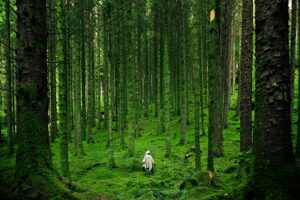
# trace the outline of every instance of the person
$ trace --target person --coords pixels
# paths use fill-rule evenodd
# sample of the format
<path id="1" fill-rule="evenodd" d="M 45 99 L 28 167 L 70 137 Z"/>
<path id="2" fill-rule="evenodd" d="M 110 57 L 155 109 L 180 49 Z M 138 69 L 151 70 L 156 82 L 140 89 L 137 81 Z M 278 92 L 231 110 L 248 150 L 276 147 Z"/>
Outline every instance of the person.
<path id="1" fill-rule="evenodd" d="M 144 157 L 142 162 L 144 163 L 143 166 L 143 171 L 147 173 L 153 173 L 154 171 L 153 167 L 154 161 L 151 155 L 149 150 L 147 150 Z"/>

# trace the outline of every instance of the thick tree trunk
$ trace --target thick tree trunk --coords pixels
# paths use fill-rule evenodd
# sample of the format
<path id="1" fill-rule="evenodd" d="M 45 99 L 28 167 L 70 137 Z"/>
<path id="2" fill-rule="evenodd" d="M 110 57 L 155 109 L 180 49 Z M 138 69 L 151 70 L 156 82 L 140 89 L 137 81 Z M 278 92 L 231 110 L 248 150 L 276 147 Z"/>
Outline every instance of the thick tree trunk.
<path id="1" fill-rule="evenodd" d="M 265 199 L 274 199 L 278 198 L 278 194 L 286 196 L 291 195 L 283 190 L 287 190 L 288 186 L 291 183 L 286 172 L 279 172 L 283 169 L 289 170 L 285 167 L 291 166 L 296 162 L 293 153 L 291 137 L 291 121 L 290 119 L 291 111 L 290 107 L 291 103 L 291 95 L 290 84 L 291 70 L 289 67 L 288 34 L 288 0 L 271 0 L 267 1 L 263 0 L 257 0 L 256 3 L 256 67 L 256 106 L 255 118 L 254 141 L 254 175 L 253 179 L 254 191 L 254 198 Z"/>
<path id="2" fill-rule="evenodd" d="M 242 40 L 241 55 L 240 76 L 241 76 L 239 85 L 241 89 L 240 98 L 241 98 L 240 105 L 240 124 L 241 128 L 240 135 L 240 150 L 243 152 L 247 152 L 251 148 L 252 144 L 252 112 L 251 108 L 252 100 L 252 60 L 253 54 L 252 55 L 253 44 L 252 46 L 253 40 L 253 0 L 243 0 L 242 27 Z"/>
<path id="3" fill-rule="evenodd" d="M 18 35 L 17 40 L 17 112 L 18 119 L 17 121 L 18 131 L 18 148 L 16 160 L 16 176 L 19 186 L 23 186 L 21 184 L 34 176 L 43 176 L 47 170 L 51 170 L 52 166 L 51 155 L 48 132 L 48 104 L 47 81 L 47 68 L 46 59 L 47 42 L 46 19 L 46 1 L 42 0 L 38 3 L 32 0 L 30 1 L 17 1 L 17 11 L 18 15 L 17 26 L 17 31 Z"/>

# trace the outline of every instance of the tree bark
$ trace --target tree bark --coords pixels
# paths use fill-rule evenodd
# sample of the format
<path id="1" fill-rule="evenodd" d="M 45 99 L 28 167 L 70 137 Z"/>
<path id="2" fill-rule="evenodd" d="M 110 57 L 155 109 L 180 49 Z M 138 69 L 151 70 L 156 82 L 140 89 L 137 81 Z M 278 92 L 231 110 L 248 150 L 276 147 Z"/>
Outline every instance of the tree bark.
<path id="1" fill-rule="evenodd" d="M 295 154 L 298 159 L 300 156 L 300 86 L 299 88 L 300 82 L 300 78 L 298 77 L 298 112 L 297 131 L 296 148 Z M 298 29 L 298 36 L 297 34 L 298 42 L 298 58 L 300 58 L 300 29 Z M 299 12 L 300 1 L 298 0 L 298 27 L 300 27 L 300 10 Z M 300 71 L 300 59 L 298 59 L 298 75 L 299 77 Z"/>
<path id="2" fill-rule="evenodd" d="M 297 0 L 292 0 L 291 27 L 290 46 L 290 53 L 291 75 L 290 79 L 291 97 L 291 130 L 293 133 L 293 122 L 294 104 L 294 88 L 295 76 L 296 58 L 296 29 L 297 23 L 296 25 L 297 19 Z"/>
<path id="3" fill-rule="evenodd" d="M 271 199 L 278 198 L 277 194 L 282 194 L 286 198 L 288 185 L 290 181 L 286 172 L 279 172 L 283 169 L 288 170 L 287 166 L 293 166 L 295 162 L 292 146 L 291 135 L 291 122 L 290 118 L 291 112 L 291 93 L 290 86 L 291 70 L 289 67 L 288 30 L 288 0 L 271 0 L 267 1 L 263 0 L 257 0 L 255 8 L 256 12 L 256 75 L 256 109 L 255 113 L 254 144 L 254 160 L 253 191 L 254 198 L 265 199 Z"/>
<path id="4" fill-rule="evenodd" d="M 67 39 L 68 35 L 67 30 L 67 16 L 66 7 L 68 3 L 68 0 L 61 0 L 61 8 L 62 24 L 61 28 L 62 34 L 62 45 L 63 63 L 62 67 L 60 70 L 60 86 L 59 90 L 60 92 L 59 96 L 60 120 L 61 144 L 60 143 L 61 151 L 61 167 L 62 173 L 65 177 L 69 177 L 69 168 L 68 147 L 69 139 L 68 126 L 69 128 L 68 119 L 68 65 L 68 58 Z"/>
<path id="5" fill-rule="evenodd" d="M 56 7 L 55 2 L 56 1 L 53 0 L 49 1 L 49 8 L 50 30 L 50 34 L 49 39 L 50 45 L 48 46 L 49 52 L 49 59 L 50 65 L 49 63 L 50 69 L 50 88 L 51 88 L 50 92 L 51 96 L 50 101 L 50 109 L 51 107 L 50 115 L 51 113 L 50 120 L 51 120 L 50 125 L 50 130 L 51 142 L 54 142 L 56 137 L 57 137 L 57 105 L 56 100 L 57 102 L 56 93 L 56 42 Z"/>
<path id="6" fill-rule="evenodd" d="M 6 24 L 6 35 L 5 33 L 7 46 L 5 49 L 6 59 L 6 81 L 7 89 L 6 104 L 7 116 L 6 114 L 7 120 L 7 132 L 8 152 L 8 156 L 11 157 L 14 153 L 14 137 L 12 128 L 13 124 L 13 120 L 12 115 L 13 110 L 12 97 L 13 99 L 12 90 L 12 75 L 11 46 L 11 40 L 10 35 L 11 31 L 10 24 L 10 5 L 8 0 L 7 0 L 5 4 Z"/>
<path id="7" fill-rule="evenodd" d="M 38 3 L 32 0 L 27 1 L 17 1 L 17 11 L 18 15 L 17 26 L 17 98 L 17 107 L 18 147 L 16 161 L 16 176 L 19 187 L 25 181 L 32 178 L 34 175 L 42 177 L 46 170 L 51 170 L 52 166 L 51 155 L 48 132 L 48 106 L 47 83 L 47 68 L 46 59 L 47 42 L 46 19 L 46 1 L 42 0 Z"/>
<path id="8" fill-rule="evenodd" d="M 208 71 L 209 85 L 209 108 L 208 147 L 208 170 L 212 172 L 214 171 L 213 156 L 219 156 L 223 154 L 223 143 L 221 123 L 222 123 L 222 113 L 221 113 L 223 97 L 220 90 L 222 89 L 221 76 L 220 40 L 220 0 L 210 0 L 210 10 L 209 43 L 209 67 Z"/>
<path id="9" fill-rule="evenodd" d="M 251 148 L 252 144 L 252 111 L 251 107 L 252 103 L 252 61 L 253 56 L 252 51 L 253 47 L 252 42 L 253 44 L 253 0 L 243 0 L 242 27 L 242 40 L 241 55 L 240 76 L 241 76 L 239 85 L 241 89 L 240 98 L 241 98 L 240 105 L 240 148 L 241 152 L 247 152 Z"/>

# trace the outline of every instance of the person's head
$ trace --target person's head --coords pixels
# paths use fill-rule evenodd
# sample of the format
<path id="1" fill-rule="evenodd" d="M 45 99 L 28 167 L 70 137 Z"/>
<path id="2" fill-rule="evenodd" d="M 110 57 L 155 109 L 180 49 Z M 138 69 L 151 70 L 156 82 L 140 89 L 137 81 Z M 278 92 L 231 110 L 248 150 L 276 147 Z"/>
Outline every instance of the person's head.
<path id="1" fill-rule="evenodd" d="M 145 154 L 148 155 L 150 155 L 150 151 L 148 149 Z"/>

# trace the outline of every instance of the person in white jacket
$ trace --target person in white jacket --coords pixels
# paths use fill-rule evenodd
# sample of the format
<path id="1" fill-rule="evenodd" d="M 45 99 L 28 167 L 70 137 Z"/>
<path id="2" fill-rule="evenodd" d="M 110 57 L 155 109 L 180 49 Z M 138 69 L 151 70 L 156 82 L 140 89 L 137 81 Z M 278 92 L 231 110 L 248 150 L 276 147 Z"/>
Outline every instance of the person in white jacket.
<path id="1" fill-rule="evenodd" d="M 152 172 L 154 171 L 153 168 L 154 161 L 151 155 L 149 150 L 147 151 L 146 152 L 142 162 L 144 163 L 143 166 L 143 171 L 148 172 L 154 173 Z"/>

